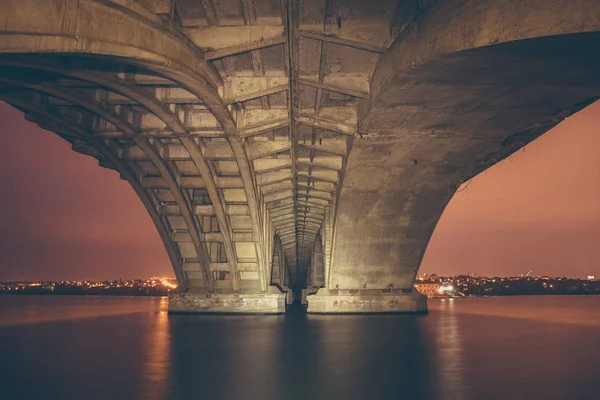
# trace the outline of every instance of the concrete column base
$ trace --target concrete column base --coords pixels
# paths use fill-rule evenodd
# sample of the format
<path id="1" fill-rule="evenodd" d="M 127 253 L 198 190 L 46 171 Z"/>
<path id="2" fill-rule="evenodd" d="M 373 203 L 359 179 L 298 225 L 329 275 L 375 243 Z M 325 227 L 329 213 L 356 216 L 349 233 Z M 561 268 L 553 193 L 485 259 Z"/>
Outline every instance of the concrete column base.
<path id="1" fill-rule="evenodd" d="M 374 289 L 358 290 L 346 289 L 332 290 L 321 288 L 316 294 L 307 296 L 308 304 L 308 313 L 319 314 L 365 314 L 388 313 L 427 313 L 427 298 L 414 290 L 408 293 L 398 290 L 384 290 Z"/>
<path id="2" fill-rule="evenodd" d="M 309 295 L 311 295 L 316 294 L 319 289 L 319 288 L 310 287 L 308 288 L 303 288 L 301 294 L 301 304 L 303 305 L 307 305 L 308 303 L 307 299 Z"/>
<path id="3" fill-rule="evenodd" d="M 286 293 L 285 291 L 286 299 L 286 305 L 290 305 L 293 304 L 293 292 L 291 288 L 286 288 Z"/>
<path id="4" fill-rule="evenodd" d="M 281 314 L 285 312 L 285 305 L 286 293 L 270 291 L 265 293 L 169 293 L 169 313 L 189 313 L 212 314 Z"/>

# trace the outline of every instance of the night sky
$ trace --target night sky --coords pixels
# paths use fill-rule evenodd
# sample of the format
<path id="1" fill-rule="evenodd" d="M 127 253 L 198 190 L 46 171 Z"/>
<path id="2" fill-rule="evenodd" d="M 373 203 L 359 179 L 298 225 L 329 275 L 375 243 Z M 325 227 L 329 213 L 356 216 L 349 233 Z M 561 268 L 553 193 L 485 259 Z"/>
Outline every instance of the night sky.
<path id="1" fill-rule="evenodd" d="M 476 177 L 466 189 L 455 195 L 439 223 L 426 254 L 421 272 L 448 274 L 474 272 L 486 275 L 514 275 L 533 270 L 533 275 L 572 276 L 600 275 L 600 103 L 596 103 L 563 123 L 508 159 Z M 96 160 L 73 152 L 67 142 L 25 120 L 20 112 L 0 102 L 0 134 L 2 138 L 0 156 L 0 280 L 114 279 L 174 275 L 158 234 L 143 206 L 127 183 L 119 179 L 116 172 L 98 167 Z"/>

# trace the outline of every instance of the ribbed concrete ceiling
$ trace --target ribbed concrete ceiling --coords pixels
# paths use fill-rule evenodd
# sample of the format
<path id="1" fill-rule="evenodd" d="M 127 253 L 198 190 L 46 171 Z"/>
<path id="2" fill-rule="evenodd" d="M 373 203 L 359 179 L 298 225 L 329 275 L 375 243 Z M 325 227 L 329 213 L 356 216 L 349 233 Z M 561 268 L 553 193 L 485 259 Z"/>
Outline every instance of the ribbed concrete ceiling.
<path id="1" fill-rule="evenodd" d="M 125 58 L 85 55 L 96 50 L 52 55 L 35 47 L 26 51 L 32 55 L 2 55 L 1 99 L 26 112 L 29 119 L 71 141 L 75 150 L 99 158 L 101 165 L 116 170 L 132 184 L 155 220 L 180 281 L 188 280 L 191 286 L 215 288 L 213 273 L 239 271 L 248 288 L 266 290 L 274 233 L 279 235 L 293 279 L 304 276 L 318 232 L 323 231 L 326 260 L 330 256 L 332 228 L 346 164 L 357 129 L 358 101 L 369 97 L 369 81 L 378 60 L 392 41 L 397 1 L 327 0 L 143 0 L 124 2 L 80 2 L 76 8 L 65 3 L 65 12 L 52 18 L 48 14 L 64 4 L 59 0 L 33 8 L 45 18 L 65 19 L 60 28 L 68 35 L 98 35 L 123 39 L 129 24 L 144 41 L 140 29 L 148 29 L 148 36 L 164 32 L 155 38 L 159 57 L 182 58 L 190 63 L 207 61 L 210 71 L 203 73 L 206 84 L 218 90 L 219 99 L 202 96 L 202 88 L 171 71 L 138 62 L 134 53 Z M 94 24 L 114 11 L 126 13 L 131 20 L 108 26 Z M 232 289 L 239 288 L 238 273 L 233 273 Z M 82 25 L 86 17 L 83 10 L 88 10 L 91 20 Z M 26 31 L 32 27 L 27 24 L 14 29 Z M 32 14 L 28 24 L 33 24 L 38 16 Z"/>
<path id="2" fill-rule="evenodd" d="M 225 81 L 224 98 L 231 102 L 233 111 L 250 148 L 264 148 L 251 156 L 258 183 L 270 210 L 274 228 L 281 236 L 288 261 L 293 265 L 298 257 L 300 269 L 306 265 L 317 233 L 328 213 L 333 215 L 348 154 L 356 131 L 358 98 L 368 98 L 370 77 L 380 55 L 390 43 L 390 25 L 397 2 L 393 0 L 372 2 L 323 0 L 295 1 L 263 0 L 233 0 L 209 1 L 180 0 L 176 4 L 176 13 L 187 35 L 200 47 L 207 50 L 208 57 Z"/>

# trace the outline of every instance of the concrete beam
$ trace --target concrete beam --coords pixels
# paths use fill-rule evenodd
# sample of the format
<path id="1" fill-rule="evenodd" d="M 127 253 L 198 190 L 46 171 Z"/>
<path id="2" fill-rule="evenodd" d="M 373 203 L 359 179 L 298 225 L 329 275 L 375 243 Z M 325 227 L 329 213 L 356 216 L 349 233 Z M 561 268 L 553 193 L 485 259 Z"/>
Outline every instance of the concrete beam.
<path id="1" fill-rule="evenodd" d="M 251 124 L 246 125 L 238 129 L 238 135 L 243 138 L 254 136 L 287 127 L 290 125 L 289 117 L 287 115 L 282 117 L 274 119 L 270 121 L 262 121 L 257 123 Z"/>
<path id="2" fill-rule="evenodd" d="M 373 53 L 380 54 L 386 54 L 386 49 L 382 47 L 376 46 L 370 44 L 352 40 L 346 39 L 339 37 L 334 34 L 324 34 L 319 32 L 315 32 L 302 30 L 298 32 L 300 36 L 306 38 L 331 43 L 342 46 L 350 47 L 361 50 Z"/>
<path id="3" fill-rule="evenodd" d="M 309 86 L 342 94 L 358 98 L 365 99 L 369 99 L 369 92 L 366 92 L 350 88 L 346 88 L 332 84 L 324 83 L 307 79 L 299 79 L 300 84 Z"/>
<path id="4" fill-rule="evenodd" d="M 289 82 L 287 77 L 277 76 L 273 76 L 239 77 L 233 76 L 225 79 L 224 82 L 223 92 L 224 102 L 226 105 L 243 102 L 265 96 L 267 96 L 288 90 Z"/>
<path id="5" fill-rule="evenodd" d="M 354 136 L 357 132 L 356 126 L 351 126 L 346 124 L 341 121 L 337 121 L 330 119 L 317 115 L 299 114 L 297 117 L 297 122 L 304 125 L 338 133 L 344 135 Z"/>
<path id="6" fill-rule="evenodd" d="M 209 60 L 221 59 L 222 58 L 256 50 L 284 44 L 286 40 L 285 36 L 280 35 L 268 38 L 262 38 L 258 40 L 239 44 L 206 52 L 206 59 Z"/>
<path id="7" fill-rule="evenodd" d="M 254 160 L 271 156 L 280 153 L 285 152 L 289 152 L 291 149 L 293 143 L 288 140 L 276 140 L 272 141 L 260 142 L 255 141 L 251 143 L 247 146 L 249 159 Z"/>

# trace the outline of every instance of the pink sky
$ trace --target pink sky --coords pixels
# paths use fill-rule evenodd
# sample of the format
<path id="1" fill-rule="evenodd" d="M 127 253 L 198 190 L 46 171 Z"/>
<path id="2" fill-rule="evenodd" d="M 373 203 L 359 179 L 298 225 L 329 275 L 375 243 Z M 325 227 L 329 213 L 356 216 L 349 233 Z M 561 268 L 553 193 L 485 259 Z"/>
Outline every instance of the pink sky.
<path id="1" fill-rule="evenodd" d="M 600 102 L 572 117 L 507 160 L 476 177 L 465 191 L 456 194 L 440 220 L 424 259 L 421 271 L 454 274 L 473 272 L 489 275 L 514 275 L 532 270 L 537 275 L 583 276 L 600 274 Z M 173 274 L 160 238 L 141 203 L 127 183 L 119 179 L 115 172 L 98 167 L 96 160 L 73 152 L 68 143 L 24 120 L 21 113 L 0 102 L 0 133 L 3 137 L 0 160 L 0 184 L 4 195 L 0 197 L 0 280 L 35 279 L 110 279 Z"/>
<path id="2" fill-rule="evenodd" d="M 421 272 L 448 274 L 472 272 L 488 275 L 514 275 L 532 270 L 535 275 L 570 276 L 600 275 L 600 101 L 569 118 L 509 158 L 476 176 L 465 190 L 456 194 L 447 207 L 434 233 L 421 267 Z"/>

